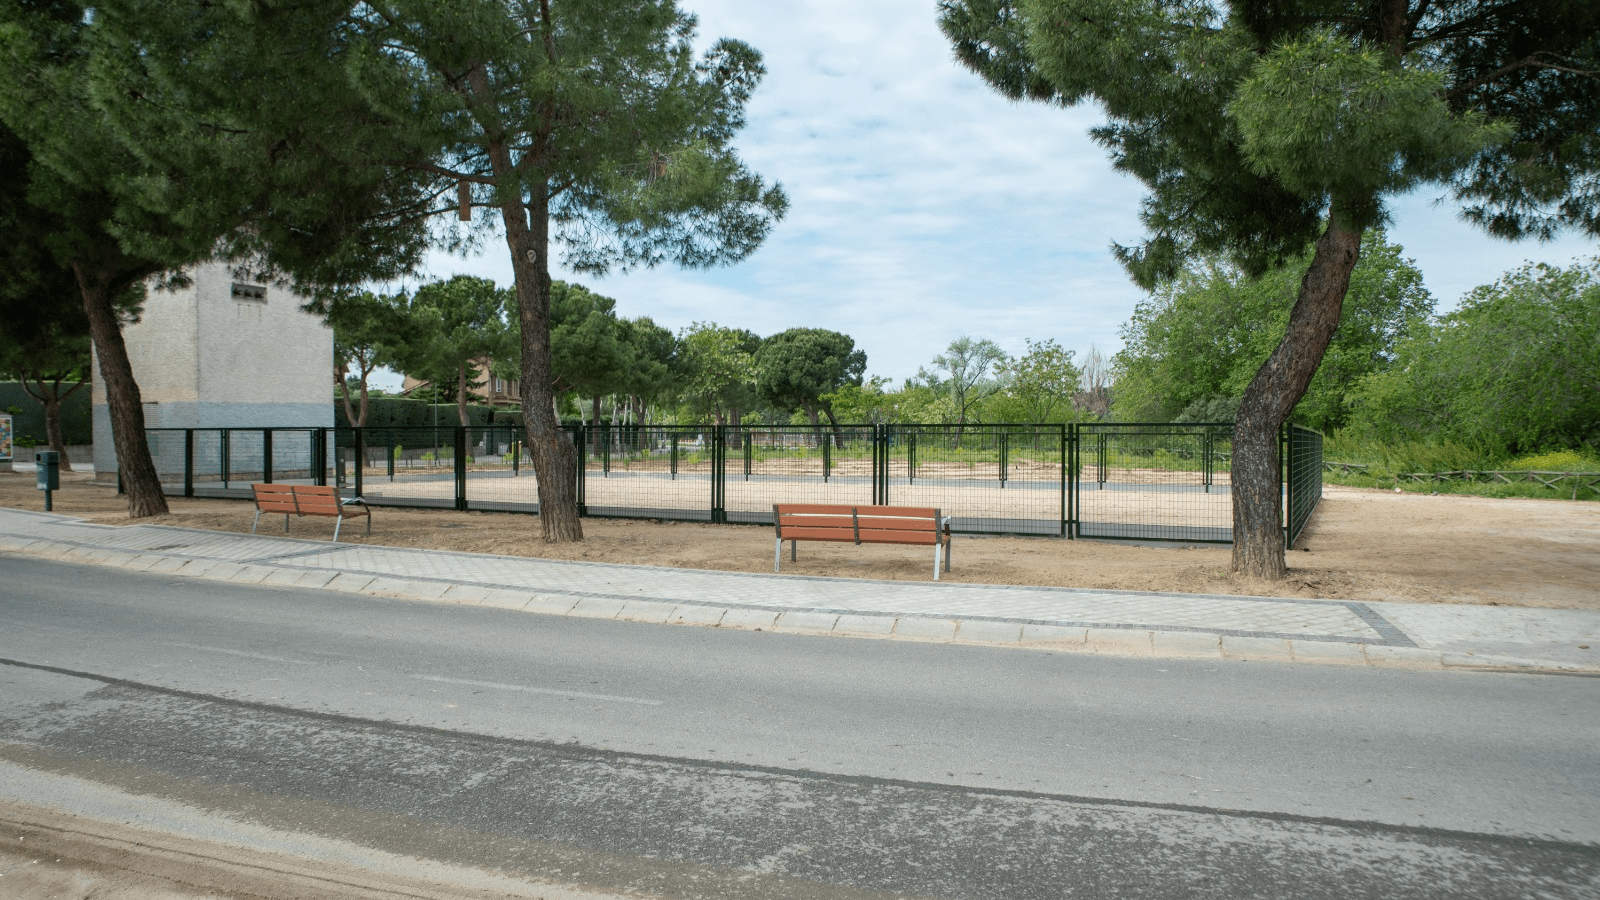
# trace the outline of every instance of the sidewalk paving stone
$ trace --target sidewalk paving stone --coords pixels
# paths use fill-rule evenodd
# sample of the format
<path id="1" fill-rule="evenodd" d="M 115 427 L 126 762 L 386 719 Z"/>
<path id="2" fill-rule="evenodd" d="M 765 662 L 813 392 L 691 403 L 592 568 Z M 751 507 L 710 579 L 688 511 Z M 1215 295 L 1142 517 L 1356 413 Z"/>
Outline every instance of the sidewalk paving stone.
<path id="1" fill-rule="evenodd" d="M 1050 648 L 1142 656 L 1252 659 L 1383 666 L 1600 671 L 1600 635 L 1600 611 L 1438 605 L 913 582 L 706 571 L 510 557 L 353 544 L 151 525 L 103 526 L 60 515 L 0 508 L 0 552 L 214 580 L 456 602 L 538 613 L 803 633 Z"/>

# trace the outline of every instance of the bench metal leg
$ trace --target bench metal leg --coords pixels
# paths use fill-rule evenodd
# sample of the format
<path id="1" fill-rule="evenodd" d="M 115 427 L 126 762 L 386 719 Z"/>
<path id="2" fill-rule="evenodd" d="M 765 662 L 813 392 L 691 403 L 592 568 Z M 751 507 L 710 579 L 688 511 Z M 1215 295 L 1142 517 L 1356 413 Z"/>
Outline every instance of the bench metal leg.
<path id="1" fill-rule="evenodd" d="M 791 560 L 792 562 L 797 560 L 797 541 L 791 539 Z"/>
<path id="2" fill-rule="evenodd" d="M 941 548 L 937 540 L 934 545 L 934 573 L 933 580 L 938 581 L 940 577 L 941 571 L 940 565 L 941 561 Z"/>
<path id="3" fill-rule="evenodd" d="M 774 563 L 774 573 L 780 573 L 782 539 L 778 537 L 775 542 Z"/>
<path id="4" fill-rule="evenodd" d="M 252 534 L 256 533 L 257 526 L 261 515 L 261 511 L 262 510 L 258 509 L 254 518 L 252 526 Z"/>
<path id="5" fill-rule="evenodd" d="M 285 512 L 284 519 L 284 532 L 287 534 L 289 530 L 289 514 Z"/>
<path id="6" fill-rule="evenodd" d="M 342 520 L 343 518 L 342 513 L 337 517 L 335 530 L 332 541 L 336 543 L 338 539 L 339 532 L 342 525 Z"/>

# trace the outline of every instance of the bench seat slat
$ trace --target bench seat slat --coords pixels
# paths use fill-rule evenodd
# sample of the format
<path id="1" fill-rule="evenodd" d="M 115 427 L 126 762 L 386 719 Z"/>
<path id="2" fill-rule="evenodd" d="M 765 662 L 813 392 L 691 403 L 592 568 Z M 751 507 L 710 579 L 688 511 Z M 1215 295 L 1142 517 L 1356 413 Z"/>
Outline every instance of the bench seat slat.
<path id="1" fill-rule="evenodd" d="M 893 543 L 919 545 L 931 545 L 939 542 L 939 537 L 937 533 L 932 531 L 902 531 L 882 529 L 868 530 L 863 528 L 860 533 L 860 543 Z"/>
<path id="2" fill-rule="evenodd" d="M 860 529 L 864 531 L 871 529 L 883 529 L 913 531 L 925 531 L 932 532 L 938 529 L 938 524 L 931 519 L 891 518 L 861 515 L 858 520 Z"/>
<path id="3" fill-rule="evenodd" d="M 804 526 L 792 526 L 784 530 L 781 540 L 810 540 L 856 542 L 854 530 L 847 526 L 842 528 L 815 528 Z"/>

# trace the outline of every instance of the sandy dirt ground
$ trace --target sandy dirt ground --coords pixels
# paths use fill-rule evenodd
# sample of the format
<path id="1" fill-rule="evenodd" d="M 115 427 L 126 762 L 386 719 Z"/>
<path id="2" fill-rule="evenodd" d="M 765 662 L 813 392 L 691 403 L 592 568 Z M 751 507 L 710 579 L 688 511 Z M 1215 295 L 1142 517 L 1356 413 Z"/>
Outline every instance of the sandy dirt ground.
<path id="1" fill-rule="evenodd" d="M 1290 559 L 1290 579 L 1273 584 L 1231 574 L 1229 547 L 1176 548 L 1042 538 L 955 536 L 952 582 L 1106 589 L 1588 609 L 1600 609 L 1600 503 L 1423 495 L 1331 486 Z M 539 518 L 521 514 L 380 508 L 374 511 L 373 535 L 363 536 L 361 522 L 347 523 L 340 541 L 523 556 L 731 571 L 770 572 L 774 534 L 769 527 L 586 518 L 584 542 L 546 547 L 539 538 Z M 783 561 L 785 573 L 894 580 L 930 580 L 932 558 L 922 547 L 802 544 L 798 562 Z M 125 499 L 81 474 L 69 474 L 54 498 L 55 511 L 107 524 L 128 524 Z M 183 527 L 249 532 L 254 511 L 249 501 L 169 498 L 172 513 L 150 521 Z M 43 494 L 34 488 L 32 474 L 0 473 L 0 506 L 43 510 Z M 333 535 L 330 518 L 291 519 L 290 536 L 324 541 Z M 263 533 L 282 534 L 282 518 L 262 517 Z"/>

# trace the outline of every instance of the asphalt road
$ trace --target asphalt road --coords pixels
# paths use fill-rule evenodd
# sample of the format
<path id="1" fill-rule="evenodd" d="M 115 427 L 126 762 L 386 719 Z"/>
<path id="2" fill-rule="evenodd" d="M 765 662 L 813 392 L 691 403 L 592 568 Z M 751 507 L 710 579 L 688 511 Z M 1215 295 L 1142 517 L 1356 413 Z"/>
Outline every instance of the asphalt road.
<path id="1" fill-rule="evenodd" d="M 1599 897 L 1600 884 L 1600 682 L 1588 678 L 1151 660 L 629 624 L 271 588 L 242 587 L 0 556 L 0 763 L 184 804 L 287 832 L 344 840 L 397 854 L 606 890 L 688 897 Z"/>

